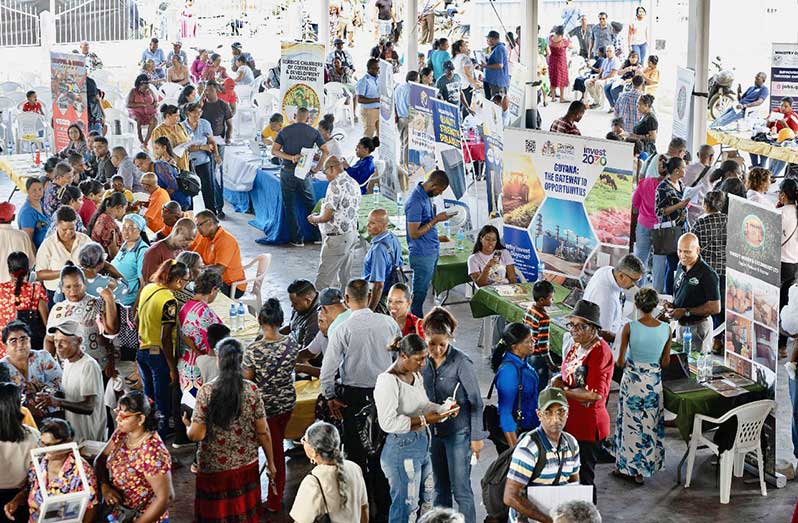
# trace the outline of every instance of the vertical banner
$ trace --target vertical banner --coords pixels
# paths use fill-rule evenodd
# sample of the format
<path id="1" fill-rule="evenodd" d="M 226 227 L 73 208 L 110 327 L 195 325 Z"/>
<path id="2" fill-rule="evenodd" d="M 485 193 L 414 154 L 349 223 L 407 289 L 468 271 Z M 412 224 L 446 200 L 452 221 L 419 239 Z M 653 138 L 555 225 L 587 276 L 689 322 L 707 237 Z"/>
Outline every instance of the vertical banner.
<path id="1" fill-rule="evenodd" d="M 451 189 L 458 200 L 462 197 L 466 189 L 464 157 L 462 147 L 462 136 L 460 124 L 460 111 L 458 106 L 435 98 L 433 102 L 433 128 L 434 132 L 436 165 L 441 169 L 445 171 L 449 179 Z"/>
<path id="2" fill-rule="evenodd" d="M 70 144 L 67 132 L 69 125 L 78 124 L 86 135 L 88 131 L 88 108 L 86 86 L 86 57 L 79 54 L 74 54 L 51 52 L 51 87 L 53 103 L 52 111 L 54 131 L 55 151 L 60 150 Z"/>
<path id="3" fill-rule="evenodd" d="M 774 43 L 772 46 L 772 52 L 770 82 L 770 104 L 771 110 L 778 108 L 783 98 L 788 96 L 793 98 L 794 102 L 794 106 L 798 107 L 798 72 L 798 43 Z"/>
<path id="4" fill-rule="evenodd" d="M 488 210 L 489 217 L 499 216 L 500 212 L 499 202 L 502 189 L 503 153 L 504 133 L 501 107 L 483 98 L 481 102 L 481 108 L 483 141 L 485 145 L 485 164 L 484 173 L 487 186 Z"/>
<path id="5" fill-rule="evenodd" d="M 511 116 L 509 127 L 519 127 L 523 128 L 525 124 L 525 81 L 527 68 L 520 64 L 515 64 L 508 89 L 507 96 L 509 104 L 508 111 Z"/>
<path id="6" fill-rule="evenodd" d="M 380 110 L 379 133 L 380 143 L 379 147 L 380 153 L 380 158 L 384 163 L 385 167 L 380 174 L 380 183 L 381 193 L 395 201 L 397 193 L 401 191 L 401 187 L 398 175 L 398 132 L 394 115 L 394 88 L 393 67 L 391 63 L 380 59 L 380 72 L 378 80 L 380 95 Z"/>
<path id="7" fill-rule="evenodd" d="M 695 71 L 677 65 L 677 74 L 673 117 L 672 136 L 687 139 L 690 125 L 690 116 L 692 113 L 692 95 L 695 79 Z"/>
<path id="8" fill-rule="evenodd" d="M 566 278 L 587 280 L 597 268 L 615 263 L 628 252 L 631 210 L 633 145 L 629 143 L 523 129 L 506 128 L 504 132 L 504 161 L 502 191 L 500 205 L 504 223 L 504 240 L 518 267 L 530 281 L 536 279 L 538 259 L 544 263 L 547 271 Z"/>
<path id="9" fill-rule="evenodd" d="M 312 126 L 316 126 L 320 118 L 323 106 L 324 90 L 324 54 L 325 48 L 324 44 L 292 42 L 281 42 L 281 70 L 280 77 L 281 99 L 281 110 L 286 121 L 286 125 L 293 122 L 298 108 L 305 107 L 309 110 L 310 116 L 307 123 Z"/>
<path id="10" fill-rule="evenodd" d="M 437 89 L 410 82 L 409 95 L 408 151 L 408 188 L 411 189 L 418 182 L 423 180 L 427 173 L 435 168 L 435 134 L 432 114 L 434 102 L 437 96 Z"/>
<path id="11" fill-rule="evenodd" d="M 778 348 L 782 220 L 780 210 L 762 206 L 745 199 L 730 195 L 727 229 L 727 264 L 725 292 L 726 313 L 725 365 L 741 375 L 767 387 L 767 398 L 775 399 Z M 776 443 L 775 418 L 772 413 L 766 421 L 762 434 L 766 472 L 774 475 Z"/>

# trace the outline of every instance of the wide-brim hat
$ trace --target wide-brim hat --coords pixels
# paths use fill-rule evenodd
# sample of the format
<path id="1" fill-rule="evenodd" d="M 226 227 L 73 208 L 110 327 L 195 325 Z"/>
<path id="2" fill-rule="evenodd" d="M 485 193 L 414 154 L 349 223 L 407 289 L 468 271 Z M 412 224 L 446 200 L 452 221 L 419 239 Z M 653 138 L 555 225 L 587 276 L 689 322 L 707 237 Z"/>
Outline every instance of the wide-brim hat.
<path id="1" fill-rule="evenodd" d="M 572 313 L 567 316 L 567 318 L 575 317 L 580 319 L 601 329 L 600 318 L 600 308 L 596 303 L 585 300 L 579 300 L 574 308 Z"/>

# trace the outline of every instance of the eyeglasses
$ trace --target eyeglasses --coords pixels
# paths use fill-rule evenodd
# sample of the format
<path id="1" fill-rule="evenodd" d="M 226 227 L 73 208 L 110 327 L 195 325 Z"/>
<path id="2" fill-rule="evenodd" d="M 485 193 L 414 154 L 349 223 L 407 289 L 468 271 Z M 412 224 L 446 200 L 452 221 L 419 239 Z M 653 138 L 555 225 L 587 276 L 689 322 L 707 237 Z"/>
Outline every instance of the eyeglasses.
<path id="1" fill-rule="evenodd" d="M 623 275 L 631 281 L 634 285 L 638 284 L 642 277 L 642 275 L 641 275 L 637 277 L 636 278 L 628 274 L 629 273 L 622 272 Z"/>
<path id="2" fill-rule="evenodd" d="M 122 410 L 118 407 L 114 409 L 115 416 L 121 420 L 125 420 L 129 418 L 141 415 L 143 413 L 129 411 L 125 410 Z"/>
<path id="3" fill-rule="evenodd" d="M 566 327 L 569 331 L 574 331 L 574 332 L 583 330 L 587 328 L 589 324 L 583 323 L 568 323 L 567 322 Z"/>
<path id="4" fill-rule="evenodd" d="M 540 413 L 542 417 L 552 418 L 550 417 L 566 418 L 568 414 L 568 410 L 564 408 L 561 408 L 553 411 L 545 410 Z"/>
<path id="5" fill-rule="evenodd" d="M 19 336 L 21 337 L 8 338 L 7 342 L 6 340 L 6 345 L 13 345 L 15 346 L 19 344 L 24 344 L 30 341 L 30 337 L 28 336 Z"/>

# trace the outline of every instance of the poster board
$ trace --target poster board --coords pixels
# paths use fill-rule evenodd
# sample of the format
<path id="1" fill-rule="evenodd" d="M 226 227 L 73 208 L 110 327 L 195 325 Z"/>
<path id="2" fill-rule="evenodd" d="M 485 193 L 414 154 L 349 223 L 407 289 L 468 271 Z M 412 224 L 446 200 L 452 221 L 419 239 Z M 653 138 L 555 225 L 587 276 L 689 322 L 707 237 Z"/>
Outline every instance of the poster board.
<path id="1" fill-rule="evenodd" d="M 425 178 L 426 174 L 435 168 L 435 137 L 432 112 L 438 89 L 411 82 L 409 89 L 408 155 L 408 188 L 410 189 Z"/>
<path id="2" fill-rule="evenodd" d="M 793 98 L 793 107 L 798 107 L 798 43 L 772 43 L 772 50 L 770 79 L 770 110 L 778 108 L 781 102 L 782 98 L 789 96 Z"/>
<path id="3" fill-rule="evenodd" d="M 508 112 L 510 116 L 508 127 L 524 127 L 525 123 L 525 86 L 527 71 L 527 67 L 517 62 L 512 69 L 510 82 L 507 93 L 508 105 Z"/>
<path id="4" fill-rule="evenodd" d="M 531 281 L 536 280 L 538 259 L 545 264 L 546 271 L 565 278 L 587 280 L 597 268 L 615 263 L 628 252 L 631 212 L 633 145 L 629 143 L 524 129 L 506 128 L 504 132 L 504 163 L 499 208 L 504 224 L 503 240 L 514 259 L 517 268 Z"/>
<path id="5" fill-rule="evenodd" d="M 695 79 L 695 71 L 677 65 L 677 74 L 674 104 L 672 131 L 672 136 L 687 139 L 689 131 L 693 100 L 693 90 Z"/>
<path id="6" fill-rule="evenodd" d="M 397 193 L 402 190 L 399 179 L 399 167 L 398 163 L 399 141 L 398 130 L 395 119 L 394 106 L 394 94 L 395 84 L 393 74 L 393 65 L 388 61 L 380 60 L 380 73 L 378 79 L 380 98 L 379 129 L 379 157 L 384 163 L 384 170 L 378 174 L 381 193 L 395 202 Z"/>
<path id="7" fill-rule="evenodd" d="M 58 151 L 64 148 L 69 144 L 68 129 L 71 124 L 78 124 L 82 129 L 85 137 L 88 133 L 88 109 L 86 85 L 87 72 L 86 67 L 86 57 L 80 54 L 50 52 L 51 87 L 53 104 L 52 108 L 55 150 Z"/>
<path id="8" fill-rule="evenodd" d="M 502 181 L 504 138 L 503 116 L 501 107 L 483 98 L 480 102 L 480 113 L 482 120 L 482 127 L 483 141 L 485 148 L 485 162 L 484 173 L 487 186 L 488 213 L 491 218 L 499 214 L 499 201 L 502 190 Z"/>
<path id="9" fill-rule="evenodd" d="M 778 358 L 779 314 L 782 223 L 780 210 L 770 208 L 730 194 L 727 228 L 727 262 L 725 289 L 721 289 L 726 295 L 724 364 L 737 373 L 766 387 L 768 399 L 775 399 Z M 772 412 L 766 420 L 762 433 L 766 473 L 774 474 L 776 442 L 775 418 Z"/>
<path id="10" fill-rule="evenodd" d="M 281 42 L 281 51 L 280 83 L 281 95 L 281 110 L 287 125 L 293 121 L 299 107 L 307 107 L 309 111 L 309 117 L 308 124 L 315 128 L 321 116 L 324 100 L 324 54 L 325 48 L 322 44 L 299 42 Z"/>
<path id="11" fill-rule="evenodd" d="M 435 142 L 435 151 L 436 167 L 445 171 L 449 179 L 449 185 L 456 199 L 461 199 L 466 190 L 464 157 L 462 147 L 462 135 L 460 123 L 460 110 L 458 106 L 438 99 L 433 101 L 433 131 Z"/>

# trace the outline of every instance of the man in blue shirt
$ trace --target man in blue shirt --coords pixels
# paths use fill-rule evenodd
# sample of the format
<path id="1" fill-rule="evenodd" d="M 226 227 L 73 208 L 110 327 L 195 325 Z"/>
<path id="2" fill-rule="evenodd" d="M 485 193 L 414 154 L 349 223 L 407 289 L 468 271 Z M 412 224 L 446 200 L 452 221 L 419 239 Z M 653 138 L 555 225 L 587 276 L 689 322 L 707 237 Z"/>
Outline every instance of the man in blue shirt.
<path id="1" fill-rule="evenodd" d="M 356 84 L 356 92 L 361 109 L 361 116 L 363 120 L 364 128 L 364 136 L 369 138 L 378 135 L 378 130 L 380 99 L 380 95 L 378 83 L 379 70 L 380 68 L 378 59 L 372 58 L 367 61 L 367 74 L 362 77 Z"/>
<path id="2" fill-rule="evenodd" d="M 756 107 L 763 104 L 769 95 L 769 90 L 765 83 L 767 76 L 765 72 L 759 72 L 755 77 L 754 85 L 747 89 L 739 100 L 739 103 L 734 106 L 729 108 L 710 125 L 710 128 L 720 128 L 731 124 L 745 117 L 746 109 Z"/>
<path id="3" fill-rule="evenodd" d="M 508 57 L 506 47 L 500 40 L 500 35 L 498 31 L 492 30 L 487 34 L 487 42 L 489 49 L 489 53 L 487 57 L 487 61 L 483 64 L 485 72 L 484 78 L 485 96 L 489 99 L 496 94 L 505 94 L 509 85 L 509 80 Z"/>
<path id="4" fill-rule="evenodd" d="M 142 54 L 140 63 L 143 67 L 149 59 L 153 60 L 156 69 L 162 73 L 164 72 L 164 68 L 166 63 L 165 56 L 162 49 L 158 47 L 159 41 L 157 38 L 152 38 L 148 47 Z"/>
<path id="5" fill-rule="evenodd" d="M 371 288 L 369 302 L 369 308 L 378 312 L 387 312 L 385 298 L 392 284 L 397 282 L 393 280 L 394 269 L 403 265 L 401 244 L 395 234 L 388 230 L 389 219 L 387 211 L 381 207 L 371 211 L 368 216 L 367 231 L 371 238 L 371 244 L 364 260 L 363 279 L 369 282 Z"/>
<path id="6" fill-rule="evenodd" d="M 174 56 L 178 56 L 180 61 L 184 66 L 189 66 L 188 62 L 186 52 L 182 50 L 182 42 L 176 41 L 172 42 L 173 50 L 168 53 L 166 61 L 166 68 L 171 67 L 173 58 Z"/>
<path id="7" fill-rule="evenodd" d="M 607 21 L 608 16 L 606 12 L 600 12 L 598 16 L 599 24 L 595 25 L 591 28 L 591 39 L 589 52 L 588 54 L 594 58 L 598 58 L 598 49 L 603 47 L 605 49 L 613 46 L 613 35 L 612 28 Z"/>
<path id="8" fill-rule="evenodd" d="M 449 180 L 445 172 L 441 170 L 436 170 L 431 173 L 426 181 L 417 185 L 410 195 L 405 205 L 406 224 L 410 266 L 413 271 L 413 295 L 411 307 L 411 312 L 418 317 L 423 317 L 423 304 L 437 264 L 439 253 L 439 242 L 436 224 L 448 220 L 447 212 L 436 213 L 431 199 L 443 193 L 449 187 Z"/>
<path id="9" fill-rule="evenodd" d="M 394 91 L 394 100 L 397 123 L 400 139 L 400 144 L 401 163 L 406 168 L 408 160 L 407 156 L 408 152 L 408 139 L 409 109 L 409 96 L 410 82 L 419 82 L 419 73 L 416 71 L 409 71 L 406 76 L 406 82 L 397 86 Z"/>

